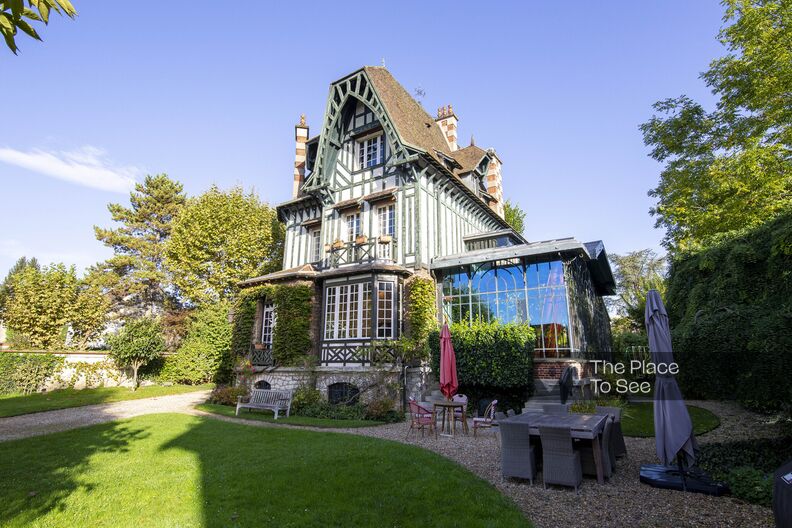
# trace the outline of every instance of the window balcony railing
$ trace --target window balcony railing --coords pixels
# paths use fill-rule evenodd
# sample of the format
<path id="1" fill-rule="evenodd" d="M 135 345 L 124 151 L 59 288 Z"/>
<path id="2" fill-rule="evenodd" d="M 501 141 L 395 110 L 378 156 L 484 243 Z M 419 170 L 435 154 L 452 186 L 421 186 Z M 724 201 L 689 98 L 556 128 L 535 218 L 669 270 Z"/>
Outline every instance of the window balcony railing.
<path id="1" fill-rule="evenodd" d="M 359 237 L 353 242 L 337 242 L 331 245 L 329 249 L 329 254 L 328 263 L 331 268 L 352 264 L 357 264 L 375 261 L 379 261 L 394 262 L 396 254 L 396 240 L 388 235 L 373 239 L 369 239 L 365 237 Z"/>
<path id="2" fill-rule="evenodd" d="M 252 344 L 250 349 L 249 356 L 250 361 L 253 366 L 270 366 L 274 365 L 272 348 L 271 344 L 266 344 L 258 343 L 256 344 Z"/>
<path id="3" fill-rule="evenodd" d="M 370 365 L 373 363 L 396 363 L 398 360 L 398 354 L 396 348 L 392 342 L 361 343 L 325 343 L 322 348 L 321 353 L 321 363 L 326 366 L 333 365 Z"/>

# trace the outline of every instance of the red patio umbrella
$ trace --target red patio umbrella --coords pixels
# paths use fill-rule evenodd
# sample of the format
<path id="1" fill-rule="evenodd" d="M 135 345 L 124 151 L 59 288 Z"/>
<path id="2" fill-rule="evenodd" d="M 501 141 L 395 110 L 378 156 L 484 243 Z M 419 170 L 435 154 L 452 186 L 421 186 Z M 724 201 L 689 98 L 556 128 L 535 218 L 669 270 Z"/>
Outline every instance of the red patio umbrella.
<path id="1" fill-rule="evenodd" d="M 440 337 L 440 389 L 443 395 L 450 400 L 456 393 L 458 389 L 458 385 L 455 353 L 453 347 L 451 339 L 451 335 L 447 324 L 444 324 Z"/>

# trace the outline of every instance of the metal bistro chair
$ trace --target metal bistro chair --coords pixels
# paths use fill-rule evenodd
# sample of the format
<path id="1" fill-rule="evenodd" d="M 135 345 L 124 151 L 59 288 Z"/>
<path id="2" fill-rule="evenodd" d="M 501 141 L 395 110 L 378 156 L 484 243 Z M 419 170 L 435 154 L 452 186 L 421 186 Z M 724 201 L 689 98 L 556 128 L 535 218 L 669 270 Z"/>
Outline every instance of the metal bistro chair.
<path id="1" fill-rule="evenodd" d="M 487 407 L 483 417 L 479 417 L 473 418 L 473 434 L 475 438 L 478 429 L 483 428 L 490 428 L 498 426 L 498 422 L 494 418 L 496 412 L 497 400 L 493 400 Z"/>
<path id="2" fill-rule="evenodd" d="M 580 457 L 580 453 L 574 450 L 570 427 L 539 427 L 543 456 L 543 479 L 545 488 L 550 484 L 554 484 L 574 487 L 576 494 L 582 482 L 582 471 Z"/>
<path id="3" fill-rule="evenodd" d="M 466 418 L 467 416 L 468 396 L 461 394 L 457 394 L 452 397 L 452 402 L 458 402 L 463 403 L 464 407 L 464 414 L 462 410 L 454 410 L 454 421 L 459 421 L 462 425 L 463 431 L 466 435 L 468 432 L 468 427 L 467 420 L 463 418 L 463 414 Z"/>
<path id="4" fill-rule="evenodd" d="M 542 408 L 545 414 L 568 414 L 569 410 L 568 406 L 566 404 L 556 403 L 551 403 L 549 404 L 543 404 Z"/>
<path id="5" fill-rule="evenodd" d="M 406 435 L 405 439 L 408 438 L 411 431 L 415 430 L 417 436 L 417 430 L 420 429 L 423 437 L 425 429 L 428 427 L 430 435 L 434 432 L 436 438 L 437 434 L 434 413 L 426 409 L 420 405 L 414 400 L 410 398 L 409 403 L 411 423 Z"/>
<path id="6" fill-rule="evenodd" d="M 530 440 L 529 424 L 525 422 L 516 422 L 507 420 L 499 424 L 501 447 L 502 478 L 514 477 L 528 479 L 532 486 L 536 473 L 535 453 Z"/>
<path id="7" fill-rule="evenodd" d="M 600 445 L 603 468 L 603 474 L 607 479 L 612 476 L 615 460 L 612 453 L 611 438 L 614 420 L 609 416 L 603 431 Z M 583 474 L 588 475 L 596 475 L 596 467 L 592 442 L 589 440 L 583 440 L 577 443 L 576 449 L 580 454 L 580 461 Z"/>
<path id="8" fill-rule="evenodd" d="M 595 413 L 599 415 L 610 414 L 613 418 L 614 421 L 611 433 L 611 443 L 613 458 L 612 463 L 615 467 L 615 458 L 624 456 L 627 452 L 624 437 L 622 432 L 621 421 L 622 409 L 618 407 L 614 407 L 596 406 Z"/>

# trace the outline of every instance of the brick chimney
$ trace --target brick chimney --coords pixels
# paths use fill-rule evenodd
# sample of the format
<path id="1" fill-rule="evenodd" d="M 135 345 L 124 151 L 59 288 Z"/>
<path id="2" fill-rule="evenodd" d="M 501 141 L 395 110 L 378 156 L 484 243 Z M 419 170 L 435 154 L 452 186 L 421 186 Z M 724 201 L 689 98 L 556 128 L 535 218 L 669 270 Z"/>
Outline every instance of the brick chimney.
<path id="1" fill-rule="evenodd" d="M 305 178 L 306 145 L 309 135 L 309 128 L 306 124 L 305 114 L 301 114 L 299 123 L 295 127 L 295 141 L 296 139 L 294 171 L 293 198 L 297 197 Z"/>
<path id="2" fill-rule="evenodd" d="M 458 137 L 457 128 L 458 119 L 453 110 L 452 106 L 450 104 L 447 106 L 438 108 L 436 122 L 441 129 L 451 151 L 455 151 L 458 149 L 457 138 Z"/>
<path id="3" fill-rule="evenodd" d="M 487 170 L 486 181 L 487 192 L 496 200 L 490 203 L 490 208 L 494 210 L 501 218 L 505 217 L 501 169 L 502 164 L 494 149 L 488 149 L 487 152 L 492 158 Z"/>

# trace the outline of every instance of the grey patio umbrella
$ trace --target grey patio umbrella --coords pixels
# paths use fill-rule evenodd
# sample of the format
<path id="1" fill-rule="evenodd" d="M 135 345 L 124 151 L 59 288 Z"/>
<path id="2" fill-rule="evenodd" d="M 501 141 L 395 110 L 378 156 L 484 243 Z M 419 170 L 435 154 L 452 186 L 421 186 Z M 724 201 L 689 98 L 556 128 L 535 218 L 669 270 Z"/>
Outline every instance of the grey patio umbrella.
<path id="1" fill-rule="evenodd" d="M 654 401 L 654 419 L 657 455 L 663 465 L 670 465 L 676 457 L 680 466 L 690 467 L 695 461 L 697 445 L 693 435 L 693 428 L 691 419 L 676 380 L 672 374 L 656 374 Z M 667 314 L 659 293 L 655 290 L 651 290 L 647 293 L 645 315 L 645 320 L 652 361 L 660 371 L 673 362 L 673 356 L 670 331 Z"/>

